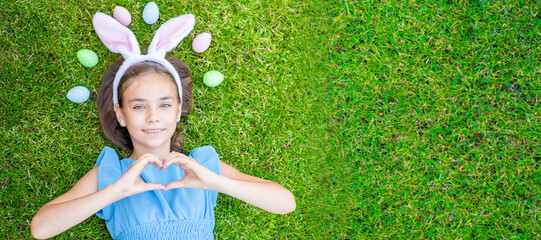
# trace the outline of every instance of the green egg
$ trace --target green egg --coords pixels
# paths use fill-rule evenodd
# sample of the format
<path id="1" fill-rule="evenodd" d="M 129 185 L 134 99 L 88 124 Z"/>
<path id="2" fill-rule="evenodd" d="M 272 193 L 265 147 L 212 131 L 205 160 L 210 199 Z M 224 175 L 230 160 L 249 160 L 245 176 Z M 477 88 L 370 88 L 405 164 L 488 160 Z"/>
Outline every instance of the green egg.
<path id="1" fill-rule="evenodd" d="M 224 78 L 223 74 L 218 71 L 215 70 L 209 71 L 203 76 L 203 83 L 209 87 L 215 87 L 222 83 Z"/>
<path id="2" fill-rule="evenodd" d="M 96 53 L 94 51 L 87 49 L 82 49 L 77 52 L 77 57 L 81 64 L 85 66 L 86 67 L 92 67 L 96 65 L 98 61 L 98 57 Z"/>

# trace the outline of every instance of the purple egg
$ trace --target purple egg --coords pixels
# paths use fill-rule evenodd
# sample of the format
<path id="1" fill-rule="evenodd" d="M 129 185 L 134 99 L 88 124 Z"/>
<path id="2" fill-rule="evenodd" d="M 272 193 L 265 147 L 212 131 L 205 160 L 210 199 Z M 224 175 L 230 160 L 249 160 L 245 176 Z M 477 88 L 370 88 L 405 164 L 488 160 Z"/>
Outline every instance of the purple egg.
<path id="1" fill-rule="evenodd" d="M 114 9 L 113 15 L 116 20 L 122 24 L 122 25 L 127 26 L 130 24 L 132 19 L 130 14 L 128 10 L 123 7 L 119 6 L 116 6 Z"/>
<path id="2" fill-rule="evenodd" d="M 204 52 L 205 51 L 209 48 L 211 41 L 211 34 L 207 33 L 201 33 L 203 34 L 199 34 L 193 41 L 192 46 L 194 51 L 198 53 Z"/>

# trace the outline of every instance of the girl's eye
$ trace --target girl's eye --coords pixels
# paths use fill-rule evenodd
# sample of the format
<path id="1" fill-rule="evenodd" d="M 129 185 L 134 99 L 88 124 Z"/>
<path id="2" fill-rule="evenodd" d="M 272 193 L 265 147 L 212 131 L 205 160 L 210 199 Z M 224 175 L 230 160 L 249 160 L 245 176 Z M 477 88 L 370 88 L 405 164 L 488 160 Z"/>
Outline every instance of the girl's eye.
<path id="1" fill-rule="evenodd" d="M 137 110 L 141 110 L 145 108 L 142 106 L 134 106 L 133 109 Z"/>
<path id="2" fill-rule="evenodd" d="M 171 104 L 162 104 L 161 107 L 163 108 L 167 108 L 171 107 Z"/>

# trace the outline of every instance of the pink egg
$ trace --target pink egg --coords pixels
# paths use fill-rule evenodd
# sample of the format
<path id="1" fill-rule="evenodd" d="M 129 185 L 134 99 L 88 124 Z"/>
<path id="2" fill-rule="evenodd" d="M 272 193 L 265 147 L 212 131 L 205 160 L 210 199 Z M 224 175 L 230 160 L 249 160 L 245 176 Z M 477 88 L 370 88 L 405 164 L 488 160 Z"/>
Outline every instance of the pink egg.
<path id="1" fill-rule="evenodd" d="M 116 20 L 122 24 L 122 25 L 127 26 L 131 23 L 131 16 L 128 10 L 122 7 L 118 6 L 117 5 L 114 9 L 113 15 Z"/>
<path id="2" fill-rule="evenodd" d="M 199 34 L 193 41 L 192 47 L 195 52 L 200 53 L 205 51 L 209 48 L 211 41 L 211 34 L 207 33 L 201 33 L 203 34 Z"/>

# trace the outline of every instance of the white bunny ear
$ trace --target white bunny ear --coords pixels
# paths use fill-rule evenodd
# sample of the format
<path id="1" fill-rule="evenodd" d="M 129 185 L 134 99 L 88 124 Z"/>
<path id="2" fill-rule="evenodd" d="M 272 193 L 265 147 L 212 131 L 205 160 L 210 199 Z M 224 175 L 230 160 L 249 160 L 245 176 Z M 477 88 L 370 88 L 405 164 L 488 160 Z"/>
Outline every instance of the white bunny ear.
<path id="1" fill-rule="evenodd" d="M 113 18 L 103 13 L 97 13 L 94 15 L 93 20 L 94 29 L 101 40 L 109 50 L 115 53 L 120 53 L 126 59 L 133 55 L 140 55 L 140 48 L 136 38 L 132 31 L 123 25 Z"/>
<path id="2" fill-rule="evenodd" d="M 194 15 L 190 14 L 186 14 L 169 20 L 160 27 L 155 34 L 148 48 L 148 54 L 161 57 L 165 57 L 166 53 L 174 49 L 192 30 L 195 24 L 195 19 Z"/>

